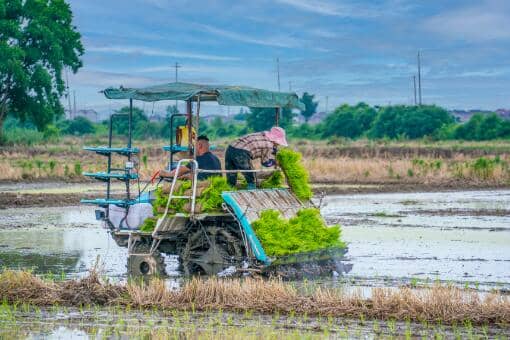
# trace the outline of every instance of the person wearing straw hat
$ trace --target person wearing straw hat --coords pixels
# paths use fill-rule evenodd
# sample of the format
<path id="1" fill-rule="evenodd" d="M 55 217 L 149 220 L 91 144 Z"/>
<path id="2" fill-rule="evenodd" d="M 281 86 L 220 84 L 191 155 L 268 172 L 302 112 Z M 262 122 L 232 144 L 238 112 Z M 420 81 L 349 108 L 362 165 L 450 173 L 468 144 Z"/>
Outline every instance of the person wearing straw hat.
<path id="1" fill-rule="evenodd" d="M 249 134 L 239 138 L 228 146 L 225 155 L 225 166 L 226 170 L 253 170 L 252 160 L 260 158 L 262 166 L 269 167 L 276 165 L 275 157 L 277 150 L 277 146 L 288 146 L 284 129 L 279 127 L 272 127 L 271 130 Z M 253 172 L 242 172 L 248 184 L 248 189 L 255 189 L 255 177 Z M 235 186 L 237 182 L 237 172 L 227 173 L 227 180 L 230 186 Z"/>

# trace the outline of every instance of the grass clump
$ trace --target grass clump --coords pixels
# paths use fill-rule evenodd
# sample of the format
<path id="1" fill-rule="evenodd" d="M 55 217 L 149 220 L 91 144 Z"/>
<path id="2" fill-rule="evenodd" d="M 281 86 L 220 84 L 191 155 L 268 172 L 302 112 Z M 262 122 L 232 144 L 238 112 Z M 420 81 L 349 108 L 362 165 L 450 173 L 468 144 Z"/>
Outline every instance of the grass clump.
<path id="1" fill-rule="evenodd" d="M 279 169 L 271 174 L 271 176 L 264 180 L 260 183 L 260 188 L 265 189 L 281 188 L 283 186 L 284 178 L 283 174 Z"/>
<path id="2" fill-rule="evenodd" d="M 309 182 L 309 175 L 301 160 L 302 160 L 302 155 L 298 152 L 286 148 L 279 150 L 276 156 L 279 164 L 283 171 L 287 179 L 287 181 L 292 191 L 298 199 L 305 201 L 310 200 L 313 194 Z"/>
<path id="3" fill-rule="evenodd" d="M 313 251 L 330 248 L 345 248 L 345 243 L 340 240 L 341 230 L 339 225 L 328 227 L 322 218 L 318 209 L 314 208 L 307 208 L 299 210 L 295 217 L 288 220 L 283 218 L 278 211 L 272 210 L 267 210 L 262 212 L 259 219 L 252 224 L 255 232 L 260 240 L 265 251 L 270 256 L 280 256 Z"/>

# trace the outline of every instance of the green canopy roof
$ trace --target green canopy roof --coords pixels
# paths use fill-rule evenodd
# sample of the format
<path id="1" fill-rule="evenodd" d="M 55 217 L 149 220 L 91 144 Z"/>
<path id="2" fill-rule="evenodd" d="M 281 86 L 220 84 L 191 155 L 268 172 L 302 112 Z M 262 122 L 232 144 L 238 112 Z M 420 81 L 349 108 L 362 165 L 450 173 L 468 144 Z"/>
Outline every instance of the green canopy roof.
<path id="1" fill-rule="evenodd" d="M 102 91 L 108 99 L 130 99 L 146 101 L 175 100 L 189 100 L 196 101 L 199 96 L 201 101 L 217 101 L 220 105 L 258 107 L 278 107 L 295 108 L 303 110 L 305 106 L 299 100 L 297 94 L 293 93 L 277 92 L 241 86 L 205 85 L 187 83 L 176 82 L 142 88 L 109 88 Z"/>

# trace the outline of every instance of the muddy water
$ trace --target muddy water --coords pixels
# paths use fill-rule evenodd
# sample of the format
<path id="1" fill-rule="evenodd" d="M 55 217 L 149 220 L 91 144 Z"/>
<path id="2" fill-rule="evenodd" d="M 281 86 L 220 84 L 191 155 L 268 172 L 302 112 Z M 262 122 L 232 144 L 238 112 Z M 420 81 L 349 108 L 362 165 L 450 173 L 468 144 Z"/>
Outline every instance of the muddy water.
<path id="1" fill-rule="evenodd" d="M 379 285 L 388 285 L 401 282 L 431 282 L 438 279 L 442 281 L 451 281 L 480 288 L 510 288 L 510 190 L 499 190 L 497 191 L 475 191 L 432 193 L 405 193 L 330 196 L 324 200 L 322 211 L 328 221 L 339 223 L 343 226 L 343 237 L 349 244 L 349 259 L 354 268 L 347 276 L 358 284 Z"/>
<path id="2" fill-rule="evenodd" d="M 432 282 L 438 279 L 482 289 L 498 288 L 510 289 L 510 215 L 510 190 L 435 193 L 348 195 L 326 197 L 321 210 L 328 221 L 340 223 L 343 227 L 343 239 L 349 243 L 348 261 L 353 265 L 352 271 L 344 278 L 320 281 L 325 284 L 335 284 L 346 281 L 355 286 L 394 286 L 409 282 L 420 283 Z M 99 257 L 106 275 L 123 280 L 126 276 L 127 250 L 117 246 L 99 222 L 95 221 L 93 207 L 82 206 L 57 208 L 21 208 L 0 210 L 0 266 L 11 268 L 30 268 L 39 273 L 51 273 L 68 277 L 77 277 L 85 275 Z M 167 257 L 167 271 L 178 276 L 176 257 Z"/>

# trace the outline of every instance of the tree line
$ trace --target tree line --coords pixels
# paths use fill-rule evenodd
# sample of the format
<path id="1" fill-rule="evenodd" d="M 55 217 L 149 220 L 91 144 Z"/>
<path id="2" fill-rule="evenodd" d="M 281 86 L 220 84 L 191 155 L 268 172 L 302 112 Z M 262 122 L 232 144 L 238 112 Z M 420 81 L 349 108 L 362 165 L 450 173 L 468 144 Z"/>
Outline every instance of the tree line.
<path id="1" fill-rule="evenodd" d="M 510 120 L 506 120 L 495 114 L 474 114 L 467 122 L 461 123 L 445 109 L 434 105 L 410 106 L 403 105 L 371 106 L 365 103 L 353 105 L 343 104 L 325 117 L 323 121 L 315 125 L 307 123 L 296 124 L 294 120 L 297 113 L 285 108 L 280 111 L 280 125 L 286 129 L 290 138 L 315 139 L 345 138 L 350 139 L 366 138 L 371 139 L 417 139 L 426 137 L 437 140 L 447 140 L 452 139 L 477 141 L 510 138 Z M 73 135 L 78 136 L 93 134 L 106 137 L 108 129 L 108 121 L 93 123 L 84 117 L 77 117 L 72 120 L 59 120 L 53 125 L 49 125 L 41 132 L 36 132 L 34 124 L 22 123 L 10 117 L 4 127 L 5 134 L 12 144 L 23 143 L 23 138 L 37 142 L 56 138 L 61 135 Z M 207 134 L 211 139 L 232 138 L 252 132 L 266 130 L 273 126 L 275 118 L 275 109 L 252 108 L 246 111 L 242 110 L 227 121 L 218 116 L 209 121 L 200 120 L 199 134 Z M 170 132 L 170 115 L 177 112 L 176 106 L 168 106 L 166 117 L 163 121 L 150 121 L 146 113 L 136 106 L 133 110 L 133 135 L 135 139 L 168 139 Z M 123 135 L 127 130 L 127 120 L 116 120 L 113 126 L 114 134 Z M 185 123 L 183 116 L 175 120 L 175 127 Z M 115 112 L 128 113 L 130 108 L 126 106 Z"/>

